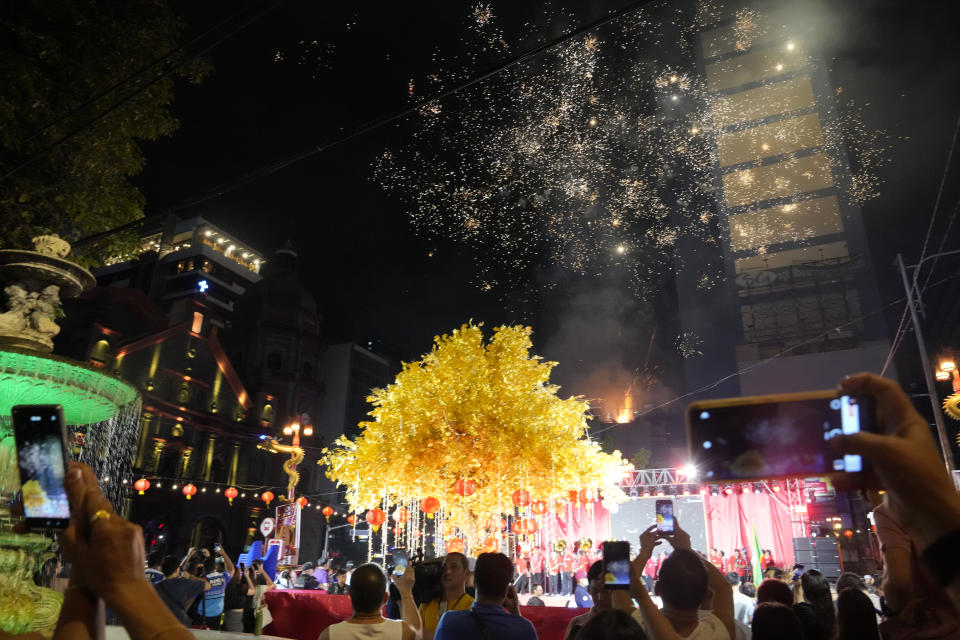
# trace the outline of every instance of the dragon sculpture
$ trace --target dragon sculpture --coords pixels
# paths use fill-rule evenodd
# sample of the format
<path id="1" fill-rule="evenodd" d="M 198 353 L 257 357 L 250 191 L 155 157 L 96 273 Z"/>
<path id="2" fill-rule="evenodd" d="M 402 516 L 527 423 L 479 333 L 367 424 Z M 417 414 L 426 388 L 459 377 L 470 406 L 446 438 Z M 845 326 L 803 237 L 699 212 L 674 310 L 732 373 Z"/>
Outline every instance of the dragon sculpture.
<path id="1" fill-rule="evenodd" d="M 268 438 L 258 443 L 258 448 L 264 450 L 274 453 L 286 453 L 290 454 L 290 458 L 283 463 L 284 472 L 289 476 L 287 499 L 292 501 L 294 494 L 294 490 L 300 479 L 300 475 L 295 467 L 304 460 L 305 454 L 304 450 L 300 446 L 283 444 L 272 438 Z"/>

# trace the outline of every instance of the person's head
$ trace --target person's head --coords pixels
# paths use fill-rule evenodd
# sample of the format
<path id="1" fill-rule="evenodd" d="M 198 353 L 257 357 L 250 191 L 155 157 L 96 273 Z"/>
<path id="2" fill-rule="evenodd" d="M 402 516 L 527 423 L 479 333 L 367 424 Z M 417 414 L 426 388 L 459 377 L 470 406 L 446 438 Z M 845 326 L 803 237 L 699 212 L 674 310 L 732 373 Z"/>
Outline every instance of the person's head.
<path id="1" fill-rule="evenodd" d="M 757 589 L 755 585 L 751 582 L 743 581 L 739 586 L 739 591 L 744 595 L 752 599 L 755 599 L 757 594 Z"/>
<path id="2" fill-rule="evenodd" d="M 596 561 L 588 568 L 587 577 L 588 591 L 593 601 L 593 605 L 594 609 L 602 611 L 608 610 L 612 608 L 612 600 L 610 591 L 605 587 L 603 565 L 602 561 Z"/>
<path id="3" fill-rule="evenodd" d="M 773 602 L 780 603 L 786 606 L 792 606 L 793 602 L 793 593 L 790 587 L 781 580 L 773 579 L 765 579 L 760 585 L 756 593 L 757 603 Z"/>
<path id="4" fill-rule="evenodd" d="M 695 611 L 707 594 L 708 584 L 708 574 L 699 557 L 696 553 L 688 549 L 677 549 L 664 561 L 659 572 L 659 578 L 656 584 L 656 594 L 661 597 L 665 606 L 682 611 Z"/>
<path id="5" fill-rule="evenodd" d="M 720 554 L 721 558 L 725 556 L 725 552 L 721 550 L 720 552 L 719 550 L 719 556 Z"/>
<path id="6" fill-rule="evenodd" d="M 629 614 L 621 610 L 610 609 L 592 616 L 589 620 L 580 630 L 576 637 L 586 640 L 646 640 L 647 636 L 638 622 Z"/>
<path id="7" fill-rule="evenodd" d="M 366 563 L 355 570 L 351 579 L 350 597 L 354 613 L 371 614 L 379 612 L 389 597 L 387 590 L 387 578 L 380 566 L 373 563 Z"/>
<path id="8" fill-rule="evenodd" d="M 857 574 L 850 572 L 843 572 L 840 576 L 836 584 L 836 588 L 837 594 L 844 589 L 852 588 L 862 591 L 866 591 L 867 586 L 864 580 Z"/>
<path id="9" fill-rule="evenodd" d="M 445 589 L 453 591 L 464 591 L 466 586 L 467 579 L 469 571 L 469 561 L 463 553 L 453 552 L 447 554 L 444 559 L 442 567 L 442 584 Z"/>
<path id="10" fill-rule="evenodd" d="M 155 569 L 161 569 L 161 565 L 163 561 L 165 553 L 164 555 L 160 550 L 156 550 L 151 552 L 148 556 L 147 561 L 148 567 Z"/>
<path id="11" fill-rule="evenodd" d="M 314 563 L 308 561 L 302 565 L 300 571 L 301 575 L 312 575 L 315 568 Z"/>
<path id="12" fill-rule="evenodd" d="M 812 568 L 803 573 L 800 580 L 804 600 L 812 606 L 822 627 L 826 630 L 828 637 L 832 636 L 836 621 L 834 607 L 829 583 L 822 573 Z"/>
<path id="13" fill-rule="evenodd" d="M 741 557 L 742 555 L 741 551 L 740 549 L 736 549 L 734 550 L 736 558 L 737 557 Z"/>
<path id="14" fill-rule="evenodd" d="M 536 584 L 533 588 L 533 595 L 538 596 L 539 596 L 543 595 L 544 591 L 543 586 L 540 584 Z"/>
<path id="15" fill-rule="evenodd" d="M 862 638 L 875 638 L 879 637 L 876 614 L 872 601 L 864 592 L 857 588 L 846 588 L 839 591 L 837 602 L 837 614 L 836 618 L 838 634 L 838 640 L 852 640 Z"/>
<path id="16" fill-rule="evenodd" d="M 757 640 L 804 640 L 804 633 L 802 624 L 791 606 L 778 602 L 769 602 L 761 602 L 756 608 L 753 614 L 752 625 L 752 639 Z"/>
<path id="17" fill-rule="evenodd" d="M 772 557 L 772 553 L 771 550 L 767 549 L 763 550 L 763 555 L 766 557 Z"/>
<path id="18" fill-rule="evenodd" d="M 164 576 L 168 578 L 174 578 L 178 576 L 180 572 L 180 563 L 177 558 L 171 555 L 167 555 L 162 560 L 160 569 Z"/>
<path id="19" fill-rule="evenodd" d="M 217 571 L 217 564 L 216 560 L 213 556 L 209 556 L 204 559 L 203 566 L 204 571 L 208 574 L 213 573 Z"/>
<path id="20" fill-rule="evenodd" d="M 735 589 L 739 586 L 741 581 L 738 574 L 734 572 L 729 572 L 726 574 L 726 578 L 729 584 Z"/>
<path id="21" fill-rule="evenodd" d="M 715 548 L 711 548 L 711 555 L 717 555 L 717 549 Z"/>
<path id="22" fill-rule="evenodd" d="M 514 569 L 511 560 L 505 555 L 501 553 L 482 553 L 477 557 L 474 574 L 474 580 L 476 591 L 477 600 L 502 601 L 513 578 Z"/>

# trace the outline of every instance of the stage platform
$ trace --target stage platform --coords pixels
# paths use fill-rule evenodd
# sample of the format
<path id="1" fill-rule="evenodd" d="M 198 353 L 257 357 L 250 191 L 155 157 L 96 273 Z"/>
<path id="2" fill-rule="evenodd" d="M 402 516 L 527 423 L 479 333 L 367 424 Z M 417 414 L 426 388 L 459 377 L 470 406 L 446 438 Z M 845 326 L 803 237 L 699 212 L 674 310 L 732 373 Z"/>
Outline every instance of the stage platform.
<path id="1" fill-rule="evenodd" d="M 265 594 L 273 619 L 273 623 L 264 629 L 264 633 L 296 640 L 316 640 L 322 631 L 331 624 L 342 621 L 350 617 L 352 611 L 349 596 L 323 594 L 317 591 L 273 589 Z M 566 598 L 554 596 L 543 599 L 559 606 L 534 607 L 521 606 L 521 614 L 534 624 L 539 640 L 562 640 L 569 620 L 588 610 L 562 607 Z"/>

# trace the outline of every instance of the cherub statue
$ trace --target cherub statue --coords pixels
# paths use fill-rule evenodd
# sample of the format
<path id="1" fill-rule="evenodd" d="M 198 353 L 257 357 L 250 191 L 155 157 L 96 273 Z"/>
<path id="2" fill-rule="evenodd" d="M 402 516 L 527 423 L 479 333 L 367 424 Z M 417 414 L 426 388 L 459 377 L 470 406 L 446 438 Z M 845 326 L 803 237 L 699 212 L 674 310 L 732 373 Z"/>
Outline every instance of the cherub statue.
<path id="1" fill-rule="evenodd" d="M 28 298 L 28 292 L 24 287 L 18 284 L 9 284 L 4 290 L 8 310 L 0 315 L 0 333 L 9 335 L 21 333 L 28 325 L 28 319 L 32 309 L 31 302 Z"/>
<path id="2" fill-rule="evenodd" d="M 33 330 L 49 339 L 56 335 L 60 332 L 60 328 L 53 319 L 58 313 L 60 308 L 59 293 L 59 287 L 55 285 L 49 285 L 36 295 L 30 315 L 30 325 Z"/>

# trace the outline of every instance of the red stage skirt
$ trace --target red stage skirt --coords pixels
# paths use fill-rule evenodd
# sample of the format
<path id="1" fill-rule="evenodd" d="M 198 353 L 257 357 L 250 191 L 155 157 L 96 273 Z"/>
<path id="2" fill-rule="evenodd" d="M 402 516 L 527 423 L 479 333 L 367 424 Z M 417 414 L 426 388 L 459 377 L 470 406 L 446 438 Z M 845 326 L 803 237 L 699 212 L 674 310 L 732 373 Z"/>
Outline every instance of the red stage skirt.
<path id="1" fill-rule="evenodd" d="M 263 630 L 266 634 L 300 640 L 316 640 L 325 628 L 332 624 L 348 619 L 352 612 L 349 596 L 324 594 L 317 591 L 275 589 L 264 594 L 273 619 L 272 623 Z M 539 640 L 562 640 L 569 620 L 577 615 L 584 613 L 586 609 L 551 607 L 524 607 L 520 611 L 535 626 Z"/>

